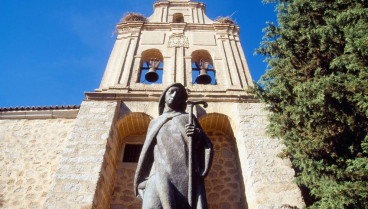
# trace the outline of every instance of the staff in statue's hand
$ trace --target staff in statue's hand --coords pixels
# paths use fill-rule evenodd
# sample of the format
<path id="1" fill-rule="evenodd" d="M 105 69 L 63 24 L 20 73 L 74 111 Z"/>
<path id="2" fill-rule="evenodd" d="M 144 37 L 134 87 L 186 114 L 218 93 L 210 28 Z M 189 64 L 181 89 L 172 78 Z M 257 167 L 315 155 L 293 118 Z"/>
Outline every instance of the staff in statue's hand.
<path id="1" fill-rule="evenodd" d="M 189 138 L 188 145 L 189 164 L 188 169 L 189 173 L 188 182 L 188 202 L 191 209 L 193 206 L 193 136 L 195 132 L 196 128 L 193 119 L 193 109 L 194 105 L 201 104 L 206 108 L 208 105 L 206 102 L 202 101 L 194 102 L 196 101 L 189 101 L 188 99 L 187 103 L 189 106 L 189 119 L 188 123 L 185 127 L 186 129 L 186 133 Z M 199 130 L 199 128 L 197 132 L 198 134 Z"/>

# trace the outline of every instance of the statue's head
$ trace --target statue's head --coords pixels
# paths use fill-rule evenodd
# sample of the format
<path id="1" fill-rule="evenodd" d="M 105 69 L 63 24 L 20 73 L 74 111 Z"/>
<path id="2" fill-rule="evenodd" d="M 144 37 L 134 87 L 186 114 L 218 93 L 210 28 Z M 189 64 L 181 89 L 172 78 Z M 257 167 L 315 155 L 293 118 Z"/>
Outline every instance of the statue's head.
<path id="1" fill-rule="evenodd" d="M 159 114 L 160 116 L 163 112 L 165 107 L 165 104 L 169 106 L 171 108 L 178 111 L 185 111 L 186 107 L 186 100 L 188 99 L 188 95 L 185 88 L 182 84 L 178 83 L 174 83 L 166 88 L 162 93 L 159 100 Z"/>

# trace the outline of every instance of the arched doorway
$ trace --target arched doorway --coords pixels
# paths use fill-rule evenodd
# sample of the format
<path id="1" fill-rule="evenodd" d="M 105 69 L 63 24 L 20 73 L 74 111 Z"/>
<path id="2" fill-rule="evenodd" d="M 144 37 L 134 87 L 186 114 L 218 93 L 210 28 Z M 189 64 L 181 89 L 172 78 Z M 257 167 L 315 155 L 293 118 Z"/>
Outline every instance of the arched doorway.
<path id="1" fill-rule="evenodd" d="M 203 129 L 212 141 L 214 148 L 214 156 L 211 169 L 205 181 L 206 191 L 209 208 L 214 209 L 234 209 L 247 208 L 246 199 L 244 195 L 243 181 L 239 164 L 238 154 L 232 129 L 228 117 L 225 115 L 216 113 L 213 113 L 202 116 L 199 121 Z"/>
<path id="2" fill-rule="evenodd" d="M 135 196 L 133 190 L 133 186 L 134 176 L 140 152 L 141 146 L 143 145 L 147 130 L 150 122 L 152 118 L 144 113 L 131 113 L 126 115 L 117 122 L 117 128 L 120 136 L 121 142 L 121 146 L 119 155 L 117 158 L 117 169 L 116 176 L 114 184 L 114 189 L 111 200 L 110 207 L 112 209 L 134 209 L 141 208 L 141 203 Z"/>

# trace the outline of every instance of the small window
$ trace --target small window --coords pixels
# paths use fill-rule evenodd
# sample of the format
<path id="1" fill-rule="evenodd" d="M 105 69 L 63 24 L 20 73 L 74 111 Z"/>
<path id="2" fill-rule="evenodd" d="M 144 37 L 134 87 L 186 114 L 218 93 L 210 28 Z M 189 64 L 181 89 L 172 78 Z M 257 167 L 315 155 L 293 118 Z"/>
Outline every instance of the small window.
<path id="1" fill-rule="evenodd" d="M 177 13 L 173 15 L 173 22 L 176 23 L 184 23 L 184 19 L 183 14 L 179 13 Z"/>
<path id="2" fill-rule="evenodd" d="M 126 144 L 125 147 L 124 151 L 123 162 L 133 163 L 137 163 L 139 159 L 140 154 L 143 146 L 142 144 Z"/>

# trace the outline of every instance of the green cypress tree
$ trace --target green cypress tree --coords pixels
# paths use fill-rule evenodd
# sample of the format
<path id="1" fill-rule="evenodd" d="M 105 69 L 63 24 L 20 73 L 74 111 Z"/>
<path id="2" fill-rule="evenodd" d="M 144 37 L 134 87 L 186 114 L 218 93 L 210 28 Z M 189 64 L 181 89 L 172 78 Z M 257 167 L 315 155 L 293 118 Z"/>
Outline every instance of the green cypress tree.
<path id="1" fill-rule="evenodd" d="M 297 183 L 308 188 L 310 195 L 316 199 L 309 207 L 314 208 L 368 208 L 368 0 L 263 0 L 268 3 L 276 3 L 276 8 L 278 12 L 278 24 L 268 23 L 264 40 L 257 52 L 265 56 L 269 68 L 253 90 L 257 98 L 266 103 L 270 114 L 270 123 L 268 131 L 275 137 L 282 138 L 286 148 L 281 155 L 290 158 L 297 171 Z"/>

